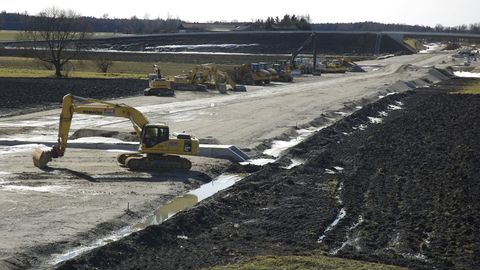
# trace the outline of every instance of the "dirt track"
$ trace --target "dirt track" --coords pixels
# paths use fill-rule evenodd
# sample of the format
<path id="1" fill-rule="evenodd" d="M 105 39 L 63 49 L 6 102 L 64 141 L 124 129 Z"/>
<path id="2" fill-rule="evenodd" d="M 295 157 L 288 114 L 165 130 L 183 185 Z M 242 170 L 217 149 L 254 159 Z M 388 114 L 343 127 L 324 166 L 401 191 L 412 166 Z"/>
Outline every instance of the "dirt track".
<path id="1" fill-rule="evenodd" d="M 331 126 L 322 130 L 290 151 L 283 159 L 296 158 L 306 160 L 304 165 L 289 170 L 281 169 L 278 164 L 270 165 L 212 198 L 160 225 L 151 227 L 64 264 L 60 269 L 158 269 L 193 269 L 234 262 L 246 257 L 262 255 L 307 254 L 319 249 L 334 255 L 406 266 L 416 269 L 477 269 L 480 265 L 479 226 L 480 204 L 476 197 L 479 193 L 480 160 L 477 154 L 480 150 L 478 138 L 480 134 L 480 96 L 450 95 L 433 90 L 389 96 L 364 108 Z M 440 88 L 454 89 L 464 84 L 464 80 L 458 80 Z M 382 111 L 382 124 L 375 124 L 367 117 L 377 117 Z M 368 126 L 365 130 L 359 129 L 360 125 Z"/>
<path id="2" fill-rule="evenodd" d="M 199 158 L 193 160 L 195 164 L 192 173 L 185 175 L 162 174 L 158 175 L 136 174 L 118 168 L 114 162 L 115 154 L 107 152 L 88 152 L 70 149 L 65 157 L 52 163 L 53 172 L 41 172 L 31 166 L 30 148 L 2 149 L 0 169 L 2 173 L 1 205 L 10 211 L 0 213 L 0 228 L 6 228 L 1 236 L 0 254 L 4 267 L 21 268 L 40 263 L 49 258 L 52 253 L 58 253 L 101 236 L 114 229 L 140 218 L 160 204 L 219 173 L 226 164 L 222 161 L 215 161 Z M 340 117 L 335 111 L 342 110 L 351 110 L 386 92 L 386 88 L 400 79 L 408 80 L 422 77 L 428 70 L 422 67 L 448 60 L 448 55 L 413 55 L 372 62 L 364 64 L 381 64 L 377 70 L 362 74 L 331 75 L 318 78 L 306 78 L 293 84 L 278 84 L 267 87 L 251 87 L 247 93 L 234 93 L 224 96 L 214 93 L 194 93 L 180 92 L 175 99 L 146 97 L 140 96 L 118 100 L 138 108 L 148 116 L 152 122 L 167 122 L 173 130 L 189 132 L 200 137 L 237 145 L 256 156 L 272 139 L 294 133 L 293 127 L 306 125 L 323 113 L 329 112 L 327 122 Z M 25 139 L 55 139 L 59 110 L 53 110 L 6 118 L 1 121 L 1 136 Z M 73 129 L 93 127 L 129 131 L 131 126 L 127 121 L 75 115 Z M 128 201 L 135 215 L 123 214 Z M 31 233 L 40 230 L 43 234 Z M 404 65 L 415 64 L 414 68 Z"/>

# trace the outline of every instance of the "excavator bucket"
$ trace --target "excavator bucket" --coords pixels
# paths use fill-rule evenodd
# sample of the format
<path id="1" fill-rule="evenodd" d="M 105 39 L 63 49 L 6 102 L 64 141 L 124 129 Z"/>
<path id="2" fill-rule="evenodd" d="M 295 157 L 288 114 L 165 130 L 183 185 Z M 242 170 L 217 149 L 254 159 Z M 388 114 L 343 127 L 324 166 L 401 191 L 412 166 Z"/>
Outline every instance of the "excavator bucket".
<path id="1" fill-rule="evenodd" d="M 52 156 L 51 151 L 45 150 L 40 149 L 42 148 L 35 148 L 33 151 L 32 155 L 33 159 L 33 162 L 35 166 L 41 169 L 43 169 L 47 167 L 48 162 L 52 160 Z"/>

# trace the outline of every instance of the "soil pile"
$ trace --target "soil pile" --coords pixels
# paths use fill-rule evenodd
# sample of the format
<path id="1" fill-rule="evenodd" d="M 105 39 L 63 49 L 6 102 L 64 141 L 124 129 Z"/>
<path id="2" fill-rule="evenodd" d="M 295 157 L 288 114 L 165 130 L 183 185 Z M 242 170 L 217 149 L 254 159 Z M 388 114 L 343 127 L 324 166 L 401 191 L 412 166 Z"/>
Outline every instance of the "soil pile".
<path id="1" fill-rule="evenodd" d="M 58 269 L 190 269 L 234 262 L 249 256 L 266 255 L 307 254 L 321 250 L 332 255 L 406 266 L 416 269 L 478 269 L 480 264 L 480 204 L 478 197 L 480 193 L 479 173 L 480 167 L 480 96 L 446 94 L 446 90 L 454 89 L 468 82 L 464 79 L 454 79 L 437 86 L 435 91 L 426 89 L 389 96 L 369 105 L 331 126 L 322 130 L 290 151 L 278 164 L 271 164 L 226 190 L 158 226 L 153 226 L 65 263 Z M 282 169 L 279 164 L 287 163 L 290 158 L 305 159 L 306 163 L 290 170 Z"/>
<path id="2" fill-rule="evenodd" d="M 91 79 L 69 78 L 54 79 L 52 78 L 0 78 L 0 98 L 0 113 L 5 113 L 17 112 L 31 107 L 38 109 L 60 105 L 64 95 L 71 93 L 75 95 L 93 98 L 114 98 L 142 94 L 147 84 L 147 80 L 123 79 Z"/>

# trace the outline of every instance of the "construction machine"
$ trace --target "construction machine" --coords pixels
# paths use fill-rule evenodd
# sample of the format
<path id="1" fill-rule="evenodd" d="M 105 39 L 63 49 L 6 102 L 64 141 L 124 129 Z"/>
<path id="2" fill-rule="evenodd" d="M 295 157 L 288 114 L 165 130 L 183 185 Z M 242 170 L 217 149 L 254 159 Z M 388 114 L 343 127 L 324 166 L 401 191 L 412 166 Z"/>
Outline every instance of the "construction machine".
<path id="1" fill-rule="evenodd" d="M 203 82 L 202 74 L 200 72 L 199 74 L 200 66 L 195 66 L 194 68 L 187 73 L 175 76 L 174 79 L 173 84 L 173 88 L 176 90 L 202 91 L 206 91 L 207 87 Z"/>
<path id="2" fill-rule="evenodd" d="M 149 96 L 149 95 L 164 96 L 174 96 L 175 94 L 172 86 L 172 82 L 162 77 L 162 75 L 160 69 L 158 65 L 154 65 L 154 73 L 151 73 L 147 76 L 149 76 L 149 87 L 144 90 L 144 95 Z"/>
<path id="3" fill-rule="evenodd" d="M 165 123 L 155 124 L 150 123 L 146 116 L 136 109 L 125 104 L 119 104 L 111 103 L 89 98 L 80 97 L 69 94 L 63 97 L 63 100 L 59 126 L 57 143 L 51 149 L 43 150 L 38 148 L 33 151 L 33 161 L 35 166 L 44 169 L 52 158 L 58 158 L 64 156 L 67 147 L 68 135 L 74 113 L 105 116 L 121 117 L 129 119 L 133 125 L 134 130 L 140 144 L 137 152 L 125 153 L 119 155 L 117 159 L 120 165 L 132 170 L 146 171 L 169 170 L 173 169 L 178 170 L 189 170 L 193 164 L 187 159 L 178 155 L 197 155 L 199 151 L 199 140 L 193 136 L 185 133 L 176 134 L 172 134 Z"/>
<path id="4" fill-rule="evenodd" d="M 278 81 L 279 77 L 277 72 L 270 63 L 260 62 L 258 63 L 260 68 L 269 72 L 270 74 L 270 80 L 273 81 Z M 264 83 L 268 84 L 270 82 L 268 81 Z"/>
<path id="5" fill-rule="evenodd" d="M 240 84 L 254 85 L 262 85 L 271 81 L 271 74 L 267 71 L 261 68 L 258 63 L 252 63 L 250 64 L 243 64 L 239 66 L 235 67 L 231 74 L 231 78 L 236 82 Z"/>
<path id="6" fill-rule="evenodd" d="M 212 63 L 207 63 L 209 64 L 204 64 L 200 65 L 200 72 L 202 79 L 203 83 L 210 89 L 215 89 L 222 93 L 226 93 L 228 89 L 228 84 L 231 90 L 239 92 L 245 92 L 246 90 L 245 86 L 241 85 L 237 85 L 230 77 L 227 73 L 222 71 L 218 68 L 216 64 Z"/>
<path id="7" fill-rule="evenodd" d="M 290 61 L 286 60 L 281 60 L 277 62 L 279 63 L 274 64 L 273 67 L 277 72 L 278 76 L 278 81 L 285 82 L 292 82 L 293 80 L 292 71 Z"/>

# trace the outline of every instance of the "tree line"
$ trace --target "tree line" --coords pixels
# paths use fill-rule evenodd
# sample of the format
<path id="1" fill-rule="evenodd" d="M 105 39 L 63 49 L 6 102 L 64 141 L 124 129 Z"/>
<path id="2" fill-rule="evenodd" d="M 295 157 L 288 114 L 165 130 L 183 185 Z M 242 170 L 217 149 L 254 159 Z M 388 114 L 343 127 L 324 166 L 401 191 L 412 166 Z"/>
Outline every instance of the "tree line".
<path id="1" fill-rule="evenodd" d="M 102 18 L 88 17 L 82 17 L 82 19 L 89 27 L 91 32 L 107 32 L 131 34 L 153 34 L 160 33 L 177 32 L 178 28 L 181 23 L 181 19 L 166 18 L 168 19 L 141 19 L 135 16 L 128 19 L 109 18 L 106 14 Z M 26 14 L 10 13 L 4 11 L 0 13 L 0 30 L 23 30 L 27 29 L 31 22 L 36 16 Z"/>
<path id="2" fill-rule="evenodd" d="M 278 16 L 274 18 L 269 16 L 266 20 L 258 19 L 252 23 L 252 30 L 264 30 L 268 31 L 275 30 L 312 30 L 310 16 L 308 15 L 303 16 L 301 15 L 292 15 L 286 14 L 280 19 Z"/>
<path id="3" fill-rule="evenodd" d="M 480 34 L 480 23 L 476 23 L 468 25 L 450 26 L 444 26 L 439 24 L 434 27 L 419 25 L 395 24 L 389 24 L 373 22 L 339 23 L 312 23 L 309 15 L 291 15 L 287 14 L 282 17 L 269 17 L 266 19 L 258 19 L 252 22 L 245 22 L 250 26 L 249 30 L 265 30 L 269 31 L 276 30 L 306 30 L 329 31 L 400 31 L 423 32 L 443 32 L 466 33 L 473 33 Z M 157 19 L 139 18 L 135 16 L 128 19 L 109 18 L 106 13 L 102 18 L 88 17 L 82 17 L 89 26 L 91 32 L 108 32 L 132 34 L 150 34 L 174 32 L 179 32 L 179 27 L 183 21 L 178 18 Z M 10 13 L 4 11 L 0 13 L 0 30 L 25 30 L 29 22 L 34 16 L 26 14 Z M 226 23 L 224 22 L 214 22 L 217 23 Z"/>

